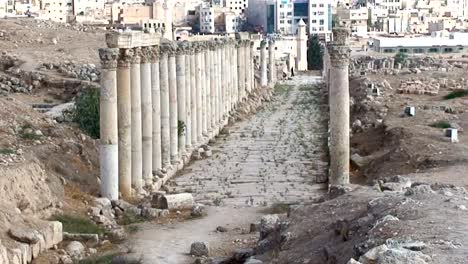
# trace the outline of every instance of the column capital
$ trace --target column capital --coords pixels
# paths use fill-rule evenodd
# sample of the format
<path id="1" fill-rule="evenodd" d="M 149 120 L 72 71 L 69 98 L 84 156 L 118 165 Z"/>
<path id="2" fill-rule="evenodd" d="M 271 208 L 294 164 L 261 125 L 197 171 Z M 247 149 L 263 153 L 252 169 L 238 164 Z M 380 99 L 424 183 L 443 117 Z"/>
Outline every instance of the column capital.
<path id="1" fill-rule="evenodd" d="M 138 48 L 133 48 L 133 55 L 131 59 L 131 64 L 140 64 L 141 62 L 141 57 L 142 53 L 141 48 L 137 47 Z"/>
<path id="2" fill-rule="evenodd" d="M 333 43 L 339 45 L 349 45 L 349 38 L 351 34 L 350 29 L 346 27 L 335 27 L 337 28 L 333 28 L 332 32 L 333 36 Z"/>
<path id="3" fill-rule="evenodd" d="M 117 66 L 117 60 L 119 53 L 119 49 L 115 48 L 102 48 L 100 49 L 99 50 L 99 55 L 101 63 L 103 69 L 115 69 Z"/>
<path id="4" fill-rule="evenodd" d="M 263 40 L 262 40 L 260 44 L 260 48 L 263 49 L 265 49 L 267 44 L 267 41 Z"/>
<path id="5" fill-rule="evenodd" d="M 349 60 L 351 51 L 349 47 L 348 46 L 333 44 L 329 44 L 327 48 L 328 48 L 329 55 L 330 57 L 330 61 L 332 66 L 342 68 L 349 65 Z"/>
<path id="6" fill-rule="evenodd" d="M 162 40 L 160 46 L 161 54 L 165 54 L 171 57 L 175 56 L 177 51 L 177 45 L 175 42 L 166 40 Z"/>
<path id="7" fill-rule="evenodd" d="M 154 63 L 159 59 L 160 53 L 160 47 L 158 46 L 151 46 L 150 49 L 150 62 Z"/>
<path id="8" fill-rule="evenodd" d="M 119 48 L 118 66 L 119 67 L 129 67 L 131 62 L 134 55 L 134 53 L 133 49 L 121 48 L 120 50 Z"/>
<path id="9" fill-rule="evenodd" d="M 152 61 L 152 51 L 151 47 L 142 47 L 141 50 L 141 63 L 148 63 Z"/>
<path id="10" fill-rule="evenodd" d="M 255 47 L 254 46 L 254 41 L 248 40 L 250 43 L 249 43 L 251 48 Z"/>
<path id="11" fill-rule="evenodd" d="M 271 38 L 268 40 L 269 47 L 270 46 L 274 46 L 275 44 L 275 40 Z"/>
<path id="12" fill-rule="evenodd" d="M 184 55 L 188 53 L 190 48 L 190 45 L 188 41 L 184 41 L 182 42 L 178 42 L 177 47 L 177 55 Z"/>
<path id="13" fill-rule="evenodd" d="M 211 40 L 209 41 L 208 42 L 208 46 L 209 50 L 213 51 L 216 50 L 217 46 L 217 44 L 215 40 Z"/>

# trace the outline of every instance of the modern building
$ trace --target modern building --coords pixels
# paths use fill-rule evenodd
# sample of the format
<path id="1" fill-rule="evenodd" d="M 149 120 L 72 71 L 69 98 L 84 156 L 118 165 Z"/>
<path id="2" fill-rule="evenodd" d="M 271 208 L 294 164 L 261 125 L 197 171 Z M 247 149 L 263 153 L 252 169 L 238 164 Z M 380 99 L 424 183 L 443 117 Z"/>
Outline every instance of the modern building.
<path id="1" fill-rule="evenodd" d="M 367 36 L 367 30 L 369 17 L 368 13 L 368 9 L 365 7 L 354 8 L 338 7 L 336 11 L 336 16 L 339 18 L 340 22 L 344 22 L 351 27 L 351 33 L 354 35 L 363 37 Z"/>
<path id="2" fill-rule="evenodd" d="M 215 11 L 213 7 L 209 6 L 205 7 L 200 7 L 199 15 L 200 19 L 200 32 L 205 33 L 215 33 Z"/>
<path id="3" fill-rule="evenodd" d="M 394 53 L 401 52 L 411 54 L 428 54 L 451 53 L 462 53 L 468 51 L 468 33 L 461 33 L 457 32 L 455 33 L 451 33 L 446 37 L 427 37 L 399 38 L 377 37 L 373 38 L 373 49 L 378 52 L 385 53 Z"/>
<path id="4" fill-rule="evenodd" d="M 248 4 L 249 6 L 248 0 L 225 0 L 225 7 L 227 8 L 236 15 L 238 15 L 245 14 L 247 9 L 248 9 Z"/>
<path id="5" fill-rule="evenodd" d="M 65 23 L 70 22 L 73 18 L 73 0 L 41 0 L 41 7 L 39 13 L 39 18 L 42 19 Z"/>

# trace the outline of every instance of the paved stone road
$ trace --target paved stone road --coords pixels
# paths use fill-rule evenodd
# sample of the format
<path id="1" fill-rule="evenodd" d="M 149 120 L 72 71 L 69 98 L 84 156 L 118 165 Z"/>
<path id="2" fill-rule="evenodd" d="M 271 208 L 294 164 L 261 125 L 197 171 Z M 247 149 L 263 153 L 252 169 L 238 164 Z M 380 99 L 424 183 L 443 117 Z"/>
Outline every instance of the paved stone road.
<path id="1" fill-rule="evenodd" d="M 300 75 L 290 81 L 286 81 L 277 86 L 275 92 L 275 100 L 248 120 L 237 123 L 230 129 L 230 135 L 223 136 L 212 146 L 213 158 L 197 161 L 182 172 L 182 175 L 174 180 L 178 190 L 194 192 L 197 200 L 205 201 L 210 200 L 221 201 L 227 205 L 252 205 L 256 206 L 267 205 L 277 202 L 296 203 L 316 197 L 318 189 L 324 186 L 315 184 L 318 177 L 325 175 L 328 165 L 322 161 L 326 157 L 323 150 L 327 139 L 326 128 L 323 124 L 327 115 L 320 110 L 317 87 L 312 85 L 320 79 L 316 76 Z"/>
<path id="2" fill-rule="evenodd" d="M 254 234 L 245 234 L 238 230 L 248 227 L 250 223 L 259 219 L 261 213 L 258 207 L 280 203 L 306 203 L 315 198 L 326 188 L 323 184 L 316 184 L 317 178 L 323 177 L 327 171 L 326 156 L 324 150 L 327 140 L 326 115 L 320 104 L 324 102 L 314 84 L 319 81 L 319 77 L 302 75 L 278 85 L 275 90 L 275 99 L 256 114 L 230 128 L 231 133 L 220 137 L 211 147 L 213 154 L 211 158 L 195 161 L 169 183 L 178 191 L 191 191 L 198 202 L 209 204 L 219 202 L 222 206 L 208 207 L 208 217 L 185 222 L 160 225 L 149 223 L 144 224 L 141 230 L 128 243 L 144 256 L 144 263 L 173 264 L 193 263 L 193 259 L 187 254 L 193 241 L 207 241 L 218 253 L 234 245 L 236 240 L 250 239 L 250 241 L 257 239 Z M 213 232 L 217 225 L 228 226 L 232 232 L 224 233 Z"/>

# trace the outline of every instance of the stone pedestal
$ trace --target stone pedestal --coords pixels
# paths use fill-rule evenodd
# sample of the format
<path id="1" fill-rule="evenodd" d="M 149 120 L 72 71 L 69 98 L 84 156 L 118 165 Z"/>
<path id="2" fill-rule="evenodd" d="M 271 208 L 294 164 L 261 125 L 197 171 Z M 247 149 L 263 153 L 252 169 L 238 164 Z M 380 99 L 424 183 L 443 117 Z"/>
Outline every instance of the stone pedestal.
<path id="1" fill-rule="evenodd" d="M 99 54 L 102 66 L 101 77 L 100 116 L 100 159 L 101 195 L 110 199 L 119 199 L 118 184 L 118 145 L 117 96 L 117 80 L 116 73 L 118 53 L 118 49 L 100 49 Z"/>
<path id="2" fill-rule="evenodd" d="M 143 179 L 146 186 L 152 184 L 152 128 L 153 130 L 152 121 L 152 102 L 151 79 L 151 51 L 149 47 L 142 47 L 141 68 L 141 92 L 142 122 L 142 163 Z"/>
<path id="3" fill-rule="evenodd" d="M 350 33 L 348 29 L 342 28 L 333 29 L 334 41 L 328 45 L 328 50 L 330 58 L 330 92 L 329 96 L 330 104 L 330 156 L 331 160 L 330 171 L 330 186 L 349 184 L 349 159 L 350 155 L 349 136 L 349 120 L 350 116 L 349 101 L 349 86 L 348 71 L 350 51 L 348 41 Z"/>
<path id="4" fill-rule="evenodd" d="M 118 148 L 119 156 L 118 160 L 119 164 L 119 190 L 123 197 L 124 198 L 130 198 L 132 194 L 131 191 L 132 178 L 131 141 L 131 89 L 130 64 L 133 54 L 133 49 L 120 49 L 120 52 L 118 60 L 117 77 L 117 93 L 118 115 Z"/>
<path id="5" fill-rule="evenodd" d="M 260 45 L 260 84 L 263 88 L 264 87 L 268 86 L 267 65 L 267 58 L 266 41 L 262 41 Z"/>
<path id="6" fill-rule="evenodd" d="M 141 103 L 141 69 L 140 65 L 141 61 L 141 48 L 134 48 L 134 56 L 131 63 L 131 133 L 132 141 L 131 139 L 132 159 L 132 183 L 137 193 L 141 192 L 142 188 L 142 126 Z"/>

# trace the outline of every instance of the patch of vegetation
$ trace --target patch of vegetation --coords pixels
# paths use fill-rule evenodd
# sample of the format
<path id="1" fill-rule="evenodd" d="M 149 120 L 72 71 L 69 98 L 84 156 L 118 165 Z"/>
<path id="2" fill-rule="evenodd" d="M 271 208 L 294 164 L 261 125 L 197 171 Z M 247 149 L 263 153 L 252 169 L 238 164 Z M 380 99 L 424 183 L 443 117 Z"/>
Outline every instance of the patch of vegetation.
<path id="1" fill-rule="evenodd" d="M 308 43 L 307 56 L 308 66 L 308 70 L 321 70 L 323 67 L 323 48 L 321 44 L 317 35 L 314 35 L 309 38 Z"/>
<path id="2" fill-rule="evenodd" d="M 283 203 L 275 203 L 269 207 L 262 210 L 262 213 L 269 214 L 284 214 L 288 212 L 289 210 L 289 204 Z"/>
<path id="3" fill-rule="evenodd" d="M 450 128 L 450 123 L 448 121 L 442 120 L 444 121 L 440 121 L 430 124 L 431 127 L 438 128 L 447 129 L 445 128 Z"/>
<path id="4" fill-rule="evenodd" d="M 143 222 L 146 220 L 143 216 L 135 214 L 136 213 L 130 212 L 125 212 L 118 220 L 117 218 L 117 222 L 119 225 L 123 225 L 125 226 Z"/>
<path id="5" fill-rule="evenodd" d="M 298 89 L 300 91 L 310 91 L 312 86 L 310 85 L 300 85 Z"/>
<path id="6" fill-rule="evenodd" d="M 277 84 L 274 89 L 274 93 L 278 95 L 288 94 L 294 87 L 293 85 L 281 84 Z"/>
<path id="7" fill-rule="evenodd" d="M 52 216 L 51 220 L 61 222 L 63 226 L 63 231 L 71 233 L 90 234 L 102 234 L 106 231 L 102 228 L 89 219 L 84 217 L 64 214 Z"/>
<path id="8" fill-rule="evenodd" d="M 408 58 L 408 54 L 402 52 L 398 52 L 395 56 L 394 59 L 395 65 L 399 64 L 403 64 L 407 59 Z"/>
<path id="9" fill-rule="evenodd" d="M 25 123 L 21 128 L 20 137 L 27 140 L 39 140 L 41 137 L 41 135 L 38 135 L 34 133 L 34 127 L 29 123 Z"/>
<path id="10" fill-rule="evenodd" d="M 100 134 L 100 92 L 98 89 L 90 88 L 86 89 L 77 97 L 74 111 L 72 115 L 74 120 L 85 133 L 94 138 L 99 138 Z"/>
<path id="11" fill-rule="evenodd" d="M 0 154 L 5 155 L 14 154 L 16 153 L 15 150 L 8 148 L 0 148 Z"/>
<path id="12" fill-rule="evenodd" d="M 448 94 L 443 97 L 446 100 L 453 99 L 466 96 L 468 95 L 468 90 L 455 90 L 457 91 L 452 91 L 452 92 Z"/>

